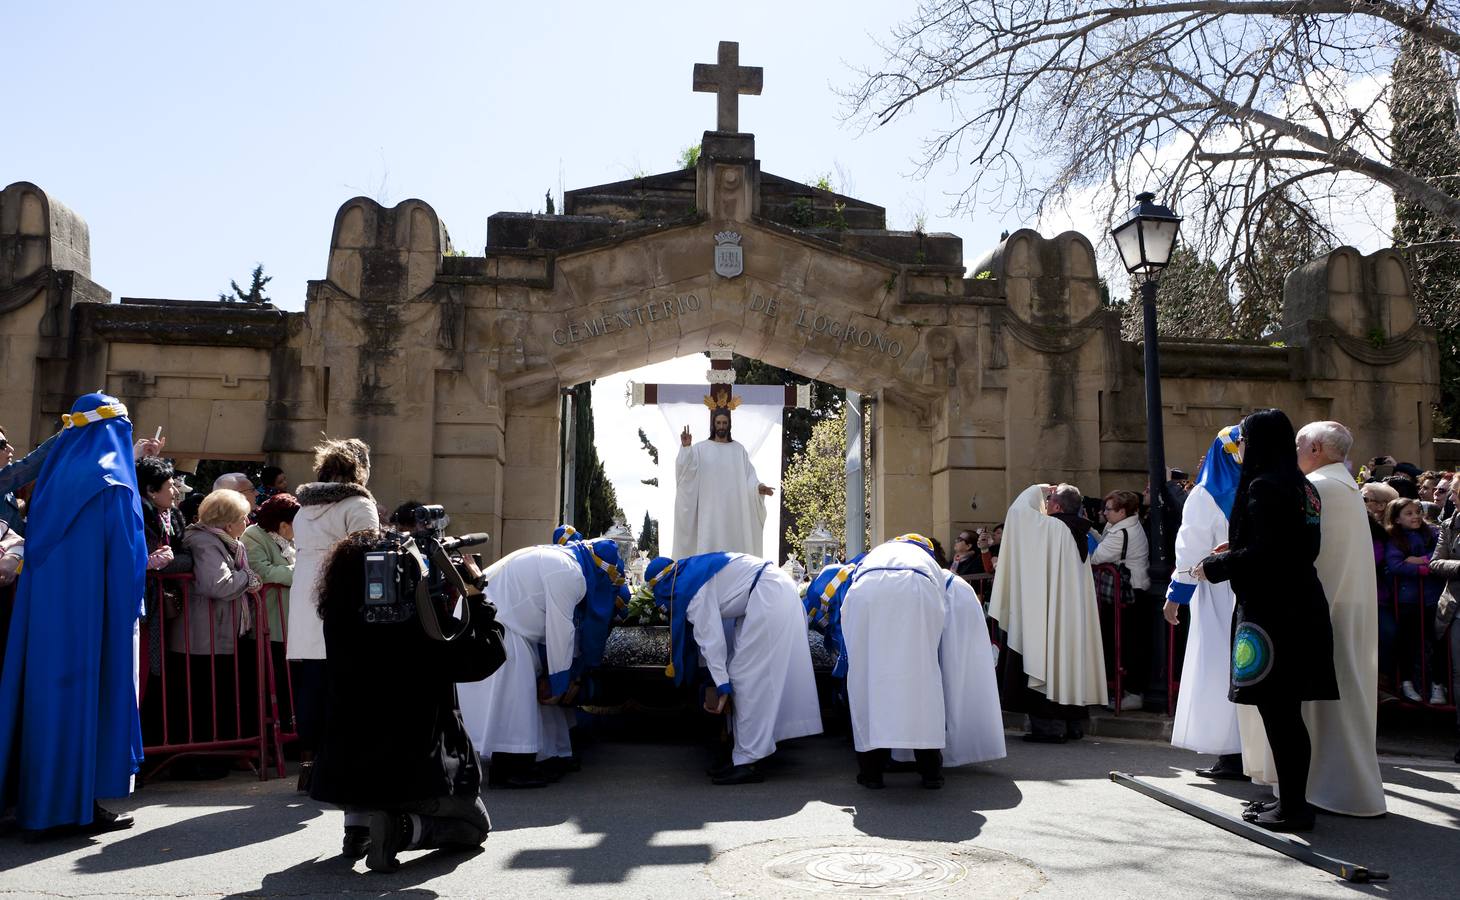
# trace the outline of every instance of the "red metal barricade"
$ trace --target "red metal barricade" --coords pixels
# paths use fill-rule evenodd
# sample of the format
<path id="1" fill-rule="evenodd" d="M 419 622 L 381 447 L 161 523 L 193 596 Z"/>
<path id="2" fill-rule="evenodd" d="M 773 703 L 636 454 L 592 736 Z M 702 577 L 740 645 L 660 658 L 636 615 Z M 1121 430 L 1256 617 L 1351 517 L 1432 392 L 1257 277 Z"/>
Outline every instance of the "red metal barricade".
<path id="1" fill-rule="evenodd" d="M 1393 694 L 1401 706 L 1448 712 L 1455 712 L 1457 699 L 1453 696 L 1455 662 L 1447 641 L 1441 642 L 1444 632 L 1435 632 L 1433 607 L 1427 606 L 1423 601 L 1428 576 L 1391 576 L 1390 610 L 1394 618 L 1394 645 L 1390 652 L 1394 662 L 1393 670 L 1387 674 L 1393 677 Z M 1419 660 L 1419 681 L 1414 685 L 1422 700 L 1417 703 L 1404 696 L 1401 686 L 1405 680 L 1398 653 L 1399 645 L 1406 639 L 1400 614 L 1399 589 L 1400 579 L 1405 577 L 1417 578 L 1419 582 L 1417 626 L 1413 634 L 1414 650 Z M 1427 660 L 1426 643 L 1435 642 L 1437 652 L 1443 647 L 1444 661 L 1432 660 L 1437 673 L 1442 665 L 1445 676 L 1444 681 L 1437 681 L 1431 671 L 1431 661 Z M 1448 701 L 1443 704 L 1432 704 L 1425 701 L 1432 682 L 1442 684 Z"/>
<path id="2" fill-rule="evenodd" d="M 1125 593 L 1129 588 L 1120 576 L 1118 566 L 1111 563 L 1092 565 L 1092 575 L 1109 578 L 1115 586 L 1115 596 L 1110 604 L 1111 610 L 1110 616 L 1114 658 L 1111 665 L 1112 676 L 1107 679 L 1114 698 L 1113 707 L 1114 715 L 1119 716 L 1121 712 L 1121 701 L 1123 697 L 1123 680 L 1125 672 L 1122 656 L 1122 609 L 1126 600 Z M 1106 617 L 1103 609 L 1100 617 L 1103 628 Z"/>
<path id="3" fill-rule="evenodd" d="M 280 721 L 275 658 L 269 632 L 268 609 L 263 592 L 251 592 L 232 600 L 207 603 L 206 647 L 203 640 L 195 640 L 193 617 L 203 611 L 193 609 L 193 575 L 186 573 L 171 575 L 149 573 L 139 697 L 142 709 L 144 752 L 149 758 L 164 757 L 150 772 L 154 773 L 185 756 L 209 756 L 247 759 L 264 780 L 272 756 L 280 776 L 284 776 L 283 748 L 286 732 Z M 286 690 L 293 685 L 285 674 Z M 220 602 L 228 608 L 220 616 Z M 281 590 L 276 584 L 264 588 Z"/>
<path id="4" fill-rule="evenodd" d="M 264 677 L 259 678 L 259 686 L 267 701 L 265 708 L 274 712 L 268 722 L 279 777 L 285 776 L 284 745 L 298 740 L 295 695 L 292 679 L 292 669 L 287 662 L 287 645 L 288 611 L 283 599 L 288 586 L 270 583 L 262 585 L 260 590 L 261 604 L 265 609 L 276 609 L 280 628 L 279 640 L 275 641 L 268 615 L 263 617 L 259 642 L 266 646 L 270 661 Z"/>

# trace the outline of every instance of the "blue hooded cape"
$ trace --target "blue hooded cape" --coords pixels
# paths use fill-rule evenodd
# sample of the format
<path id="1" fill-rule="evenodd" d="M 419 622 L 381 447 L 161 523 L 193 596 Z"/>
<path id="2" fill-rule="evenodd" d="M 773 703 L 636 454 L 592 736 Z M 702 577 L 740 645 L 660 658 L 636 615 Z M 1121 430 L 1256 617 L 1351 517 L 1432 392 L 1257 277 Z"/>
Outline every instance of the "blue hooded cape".
<path id="1" fill-rule="evenodd" d="M 578 655 L 568 672 L 550 674 L 549 678 L 554 694 L 561 694 L 576 677 L 601 664 L 609 631 L 612 626 L 624 581 L 624 575 L 616 544 L 612 540 L 584 541 L 580 540 L 566 542 L 566 548 L 576 557 L 584 576 L 588 591 L 577 609 Z"/>
<path id="2" fill-rule="evenodd" d="M 143 754 L 134 682 L 134 633 L 142 609 L 147 554 L 133 458 L 131 424 L 117 400 L 99 393 L 78 398 L 38 476 L 28 530 L 27 553 L 18 588 L 0 684 L 0 785 L 10 786 L 0 805 L 16 804 L 19 825 L 27 830 L 91 823 L 95 799 L 126 796 Z"/>
<path id="3" fill-rule="evenodd" d="M 708 581 L 722 570 L 732 559 L 732 554 L 720 552 L 688 557 L 677 562 L 663 557 L 653 559 L 645 569 L 645 582 L 651 586 L 656 604 L 669 611 L 671 644 L 670 661 L 664 673 L 674 679 L 676 684 L 682 684 L 687 674 L 697 667 L 698 653 L 687 623 L 687 608 L 690 601 Z"/>
<path id="4" fill-rule="evenodd" d="M 565 545 L 571 542 L 582 542 L 584 539 L 581 533 L 576 530 L 572 525 L 566 524 L 562 524 L 553 531 L 552 538 L 553 543 L 559 545 Z"/>
<path id="5" fill-rule="evenodd" d="M 860 556 L 853 563 L 827 565 L 808 586 L 804 601 L 808 614 L 808 625 L 823 635 L 824 647 L 837 658 L 832 673 L 834 677 L 845 678 L 847 673 L 847 662 L 841 628 L 841 610 Z"/>
<path id="6" fill-rule="evenodd" d="M 1197 476 L 1197 485 L 1203 488 L 1211 498 L 1229 521 L 1241 475 L 1241 464 L 1237 458 L 1241 424 L 1225 427 L 1218 433 L 1206 455 Z M 1167 599 L 1182 605 L 1188 604 L 1195 592 L 1196 585 L 1172 579 L 1168 587 Z"/>

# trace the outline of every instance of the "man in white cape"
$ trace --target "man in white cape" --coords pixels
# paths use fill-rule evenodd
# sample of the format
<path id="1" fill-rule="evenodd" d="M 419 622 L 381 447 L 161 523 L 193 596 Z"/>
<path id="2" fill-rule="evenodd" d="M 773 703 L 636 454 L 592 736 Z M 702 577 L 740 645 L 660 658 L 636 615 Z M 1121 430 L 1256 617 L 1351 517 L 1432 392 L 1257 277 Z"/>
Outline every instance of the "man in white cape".
<path id="1" fill-rule="evenodd" d="M 695 650 L 713 685 L 705 689 L 704 708 L 714 715 L 729 715 L 733 746 L 728 764 L 716 766 L 710 773 L 714 785 L 736 785 L 763 781 L 763 775 L 755 764 L 776 751 L 777 742 L 821 733 L 822 724 L 806 629 L 805 614 L 796 584 L 772 562 L 742 553 L 711 553 L 674 561 L 658 557 L 645 568 L 646 586 L 670 615 L 671 661 L 666 673 L 680 682 L 693 675 Z"/>
<path id="2" fill-rule="evenodd" d="M 764 498 L 773 495 L 774 490 L 760 482 L 744 446 L 731 439 L 731 411 L 718 407 L 712 414 L 712 435 L 710 439 L 692 444 L 688 426 L 684 429 L 675 467 L 674 544 L 673 555 L 677 559 L 713 552 L 738 552 L 760 557 L 763 549 L 763 533 L 767 512 Z"/>
<path id="3" fill-rule="evenodd" d="M 1377 586 L 1368 521 L 1359 486 L 1344 464 L 1353 443 L 1352 433 L 1338 422 L 1324 421 L 1307 424 L 1297 435 L 1299 465 L 1320 496 L 1321 545 L 1315 566 L 1328 603 L 1334 638 L 1334 665 L 1339 687 L 1339 700 L 1304 702 L 1303 716 L 1311 737 L 1312 759 L 1308 781 L 1308 802 L 1328 812 L 1361 817 L 1382 816 L 1387 810 L 1376 748 L 1377 684 Z"/>
<path id="4" fill-rule="evenodd" d="M 1058 743 L 1083 736 L 1083 722 L 1088 713 L 1085 707 L 1106 704 L 1108 696 L 1100 625 L 1091 569 L 1085 560 L 1087 550 L 1078 543 L 1068 523 L 1046 512 L 1046 496 L 1070 494 L 1076 498 L 1072 509 L 1060 502 L 1059 514 L 1071 518 L 1078 507 L 1078 491 L 1070 486 L 1033 485 L 1020 494 L 1006 514 L 1000 560 L 995 574 L 988 613 L 1007 633 L 1006 649 L 1022 658 L 1007 663 L 1005 705 L 1029 713 L 1031 729 L 1024 739 L 1037 742 Z"/>
<path id="5" fill-rule="evenodd" d="M 847 662 L 847 695 L 859 768 L 858 783 L 875 790 L 884 787 L 883 775 L 893 749 L 912 749 L 924 788 L 942 788 L 942 751 L 947 741 L 944 681 L 939 662 L 939 646 L 948 612 L 944 580 L 947 574 L 933 558 L 931 541 L 919 535 L 906 535 L 873 548 L 862 559 L 852 576 L 841 609 L 842 634 Z"/>
<path id="6" fill-rule="evenodd" d="M 1234 600 L 1230 584 L 1196 580 L 1191 571 L 1218 546 L 1227 542 L 1230 514 L 1241 472 L 1239 453 L 1240 426 L 1229 426 L 1220 431 L 1203 460 L 1196 484 L 1184 503 L 1180 529 L 1176 534 L 1175 567 L 1167 592 L 1164 614 L 1169 624 L 1177 625 L 1180 606 L 1190 609 L 1190 622 L 1172 736 L 1174 746 L 1219 757 L 1210 768 L 1196 770 L 1199 775 L 1215 779 L 1248 780 L 1243 770 L 1238 722 L 1239 706 L 1229 701 L 1232 617 Z"/>

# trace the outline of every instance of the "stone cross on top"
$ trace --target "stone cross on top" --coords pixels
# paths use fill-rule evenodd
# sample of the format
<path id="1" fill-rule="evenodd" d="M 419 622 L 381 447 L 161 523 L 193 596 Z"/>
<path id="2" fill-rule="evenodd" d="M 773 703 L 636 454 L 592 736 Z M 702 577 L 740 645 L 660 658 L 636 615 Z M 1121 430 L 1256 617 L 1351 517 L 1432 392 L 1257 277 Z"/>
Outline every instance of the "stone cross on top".
<path id="1" fill-rule="evenodd" d="M 751 95 L 761 95 L 763 83 L 763 68 L 739 66 L 738 42 L 720 41 L 718 47 L 718 59 L 716 64 L 696 63 L 693 72 L 693 91 L 717 93 L 717 131 L 735 133 L 739 131 L 738 114 L 738 96 L 742 94 Z"/>

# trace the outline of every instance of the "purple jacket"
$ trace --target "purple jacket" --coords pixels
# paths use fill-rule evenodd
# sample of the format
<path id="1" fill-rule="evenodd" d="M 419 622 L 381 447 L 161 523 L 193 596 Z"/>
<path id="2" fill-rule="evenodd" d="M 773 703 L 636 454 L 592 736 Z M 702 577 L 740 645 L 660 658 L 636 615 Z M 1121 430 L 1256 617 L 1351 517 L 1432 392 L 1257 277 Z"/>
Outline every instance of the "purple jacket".
<path id="1" fill-rule="evenodd" d="M 1405 562 L 1406 557 L 1417 556 L 1429 557 L 1434 552 L 1438 537 L 1438 531 L 1426 523 L 1420 530 L 1403 532 L 1404 546 L 1390 540 L 1384 543 L 1386 581 L 1393 585 L 1398 603 L 1409 605 L 1420 603 L 1421 595 L 1426 606 L 1436 604 L 1444 585 L 1444 579 L 1431 574 L 1428 565 L 1417 565 Z"/>

